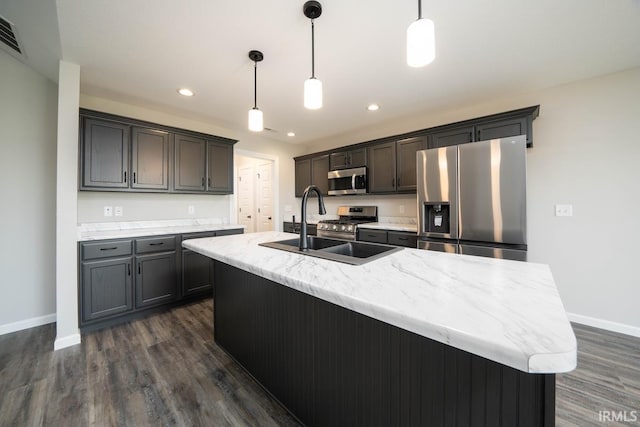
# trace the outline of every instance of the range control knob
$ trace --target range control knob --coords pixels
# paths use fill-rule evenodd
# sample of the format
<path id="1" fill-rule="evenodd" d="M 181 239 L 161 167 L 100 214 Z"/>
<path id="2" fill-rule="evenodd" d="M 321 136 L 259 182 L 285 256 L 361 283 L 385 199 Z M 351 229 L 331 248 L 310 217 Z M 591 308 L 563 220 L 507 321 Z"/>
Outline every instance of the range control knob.
<path id="1" fill-rule="evenodd" d="M 354 225 L 348 225 L 347 227 L 347 231 L 349 232 L 353 232 L 354 227 L 352 226 Z"/>
<path id="2" fill-rule="evenodd" d="M 337 231 L 338 228 L 337 225 L 332 225 L 332 230 Z"/>
<path id="3" fill-rule="evenodd" d="M 345 225 L 341 225 L 340 228 L 341 231 L 345 231 L 346 230 L 346 226 Z"/>

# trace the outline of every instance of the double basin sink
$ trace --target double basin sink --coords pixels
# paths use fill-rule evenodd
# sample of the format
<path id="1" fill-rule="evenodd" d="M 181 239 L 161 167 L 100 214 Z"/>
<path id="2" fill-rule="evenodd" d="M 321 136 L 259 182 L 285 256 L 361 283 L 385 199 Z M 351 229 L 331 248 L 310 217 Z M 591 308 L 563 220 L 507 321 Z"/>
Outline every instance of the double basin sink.
<path id="1" fill-rule="evenodd" d="M 298 238 L 262 243 L 259 245 L 272 248 L 301 254 L 354 265 L 360 265 L 380 258 L 395 252 L 402 250 L 402 248 L 379 244 L 324 238 L 313 236 L 307 236 L 308 250 L 299 250 L 300 239 Z"/>

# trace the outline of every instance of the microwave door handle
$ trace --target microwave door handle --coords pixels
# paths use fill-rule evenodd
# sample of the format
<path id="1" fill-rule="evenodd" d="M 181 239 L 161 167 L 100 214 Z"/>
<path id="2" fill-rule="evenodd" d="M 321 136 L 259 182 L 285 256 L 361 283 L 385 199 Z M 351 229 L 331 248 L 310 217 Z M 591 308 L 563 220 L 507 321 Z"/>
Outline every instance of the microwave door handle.
<path id="1" fill-rule="evenodd" d="M 356 175 L 355 172 L 352 176 L 351 182 L 352 188 L 352 190 L 355 190 L 356 189 L 356 185 L 355 183 L 356 179 Z"/>

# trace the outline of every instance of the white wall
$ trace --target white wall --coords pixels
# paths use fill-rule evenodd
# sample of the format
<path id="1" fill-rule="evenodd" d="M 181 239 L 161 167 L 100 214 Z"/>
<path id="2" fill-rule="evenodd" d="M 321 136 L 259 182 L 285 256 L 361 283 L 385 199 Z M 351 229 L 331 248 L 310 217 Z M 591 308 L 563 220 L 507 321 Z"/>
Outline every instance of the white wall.
<path id="1" fill-rule="evenodd" d="M 534 147 L 528 150 L 528 228 L 530 261 L 550 264 L 565 307 L 574 320 L 640 336 L 640 284 L 634 264 L 640 259 L 640 165 L 640 144 L 637 121 L 640 116 L 640 68 L 628 71 L 498 100 L 457 110 L 427 113 L 315 142 L 308 146 L 308 153 L 428 127 L 539 104 L 540 114 L 533 124 Z M 554 217 L 554 204 L 573 204 L 574 217 Z"/>
<path id="2" fill-rule="evenodd" d="M 222 219 L 230 217 L 231 201 L 232 196 L 204 195 L 130 194 L 118 193 L 82 192 L 78 196 L 78 222 L 96 222 L 119 221 L 216 217 Z M 293 157 L 303 152 L 305 147 L 269 140 L 257 133 L 232 131 L 224 127 L 213 124 L 204 117 L 187 117 L 168 111 L 164 111 L 87 95 L 81 95 L 80 106 L 85 108 L 205 133 L 238 140 L 233 148 L 267 155 L 278 159 L 279 168 L 278 172 L 279 178 L 280 212 L 284 212 L 284 206 L 295 204 L 294 191 L 294 166 Z M 103 217 L 102 210 L 104 205 L 123 207 L 124 213 L 123 217 Z M 195 205 L 195 215 L 188 215 L 188 205 Z"/>
<path id="3" fill-rule="evenodd" d="M 0 334 L 55 321 L 55 237 L 56 215 L 56 154 L 57 86 L 4 52 L 0 51 L 0 126 L 2 130 L 0 164 L 0 196 L 2 200 L 0 219 L 0 234 L 5 242 L 0 248 L 0 267 L 2 274 L 0 285 Z"/>

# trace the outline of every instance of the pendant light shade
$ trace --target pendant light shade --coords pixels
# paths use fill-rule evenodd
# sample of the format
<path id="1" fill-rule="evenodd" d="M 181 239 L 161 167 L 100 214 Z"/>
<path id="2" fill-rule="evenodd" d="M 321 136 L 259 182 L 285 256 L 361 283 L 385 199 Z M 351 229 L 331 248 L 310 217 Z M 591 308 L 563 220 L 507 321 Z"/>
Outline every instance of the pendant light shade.
<path id="1" fill-rule="evenodd" d="M 318 109 L 322 107 L 323 103 L 323 97 L 322 82 L 315 77 L 315 50 L 314 27 L 314 20 L 320 16 L 322 12 L 322 7 L 318 1 L 308 1 L 304 4 L 303 9 L 304 15 L 311 20 L 312 40 L 312 76 L 304 82 L 304 107 L 308 109 Z"/>
<path id="2" fill-rule="evenodd" d="M 248 111 L 248 127 L 250 131 L 259 132 L 264 130 L 263 122 L 263 115 L 262 111 L 257 108 L 257 63 L 263 60 L 263 54 L 259 51 L 253 50 L 249 52 L 249 57 L 254 63 L 254 107 Z"/>
<path id="3" fill-rule="evenodd" d="M 322 82 L 313 76 L 312 78 L 307 79 L 304 83 L 304 107 L 312 110 L 321 108 L 323 104 Z"/>
<path id="4" fill-rule="evenodd" d="M 259 132 L 264 130 L 263 121 L 263 115 L 262 111 L 257 108 L 253 108 L 249 110 L 248 117 L 248 127 L 250 131 Z"/>
<path id="5" fill-rule="evenodd" d="M 407 64 L 412 67 L 422 67 L 432 62 L 435 58 L 435 32 L 433 20 L 422 18 L 421 4 L 420 0 L 418 0 L 419 12 L 418 20 L 414 21 L 407 29 Z"/>

